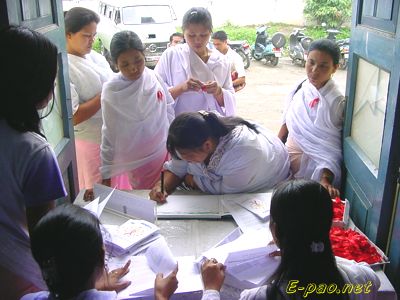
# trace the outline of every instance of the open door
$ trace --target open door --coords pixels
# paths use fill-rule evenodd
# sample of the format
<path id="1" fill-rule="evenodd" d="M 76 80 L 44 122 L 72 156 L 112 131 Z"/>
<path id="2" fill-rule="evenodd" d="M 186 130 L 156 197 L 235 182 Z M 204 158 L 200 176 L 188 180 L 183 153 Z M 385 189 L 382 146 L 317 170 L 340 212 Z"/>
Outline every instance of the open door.
<path id="1" fill-rule="evenodd" d="M 399 25 L 398 21 L 399 9 L 399 0 L 353 0 L 353 6 L 350 55 L 350 66 L 347 81 L 346 95 L 348 99 L 344 132 L 344 161 L 346 174 L 345 178 L 345 195 L 352 205 L 351 216 L 358 227 L 362 230 L 382 249 L 387 249 L 391 243 L 390 235 L 396 218 L 395 214 L 396 194 L 399 172 L 399 121 L 400 113 L 399 109 L 400 55 Z M 390 251 L 393 256 L 398 262 L 400 257 L 399 244 L 397 244 L 397 253 Z M 390 281 L 395 281 L 393 276 Z"/>
<path id="2" fill-rule="evenodd" d="M 64 24 L 63 12 L 61 0 L 7 0 L 1 2 L 0 24 L 19 24 L 33 29 L 47 36 L 58 48 L 58 72 L 56 80 L 55 96 L 53 109 L 49 116 L 44 119 L 42 123 L 46 137 L 56 153 L 68 194 L 69 201 L 75 199 L 78 189 L 76 166 L 75 149 L 73 135 L 72 114 L 69 83 Z M 46 110 L 52 107 L 51 101 L 48 107 L 42 112 L 42 115 L 46 114 Z M 23 82 L 20 87 L 23 88 Z"/>

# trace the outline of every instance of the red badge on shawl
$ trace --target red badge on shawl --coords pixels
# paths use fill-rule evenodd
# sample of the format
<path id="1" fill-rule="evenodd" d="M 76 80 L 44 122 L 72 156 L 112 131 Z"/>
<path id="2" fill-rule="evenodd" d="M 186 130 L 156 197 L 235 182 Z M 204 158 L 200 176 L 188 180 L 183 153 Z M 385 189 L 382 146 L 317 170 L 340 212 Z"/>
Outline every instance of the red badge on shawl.
<path id="1" fill-rule="evenodd" d="M 313 99 L 312 102 L 311 100 L 309 104 L 310 108 L 312 108 L 317 105 L 320 99 L 318 98 Z"/>
<path id="2" fill-rule="evenodd" d="M 164 97 L 162 92 L 161 91 L 157 91 L 157 98 L 160 103 L 162 101 Z"/>

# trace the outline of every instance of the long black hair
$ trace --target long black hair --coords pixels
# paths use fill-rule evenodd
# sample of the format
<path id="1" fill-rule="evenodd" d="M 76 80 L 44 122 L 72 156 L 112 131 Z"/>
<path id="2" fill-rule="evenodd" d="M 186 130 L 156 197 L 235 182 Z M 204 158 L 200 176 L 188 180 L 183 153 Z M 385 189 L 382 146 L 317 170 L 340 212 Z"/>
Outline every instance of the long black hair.
<path id="1" fill-rule="evenodd" d="M 11 25 L 0 29 L 0 38 L 2 45 L 0 48 L 0 55 L 3 59 L 1 66 L 1 71 L 4 75 L 0 81 L 0 119 L 5 119 L 9 126 L 21 132 L 31 131 L 42 135 L 40 128 L 40 117 L 37 110 L 39 105 L 47 98 L 53 89 L 57 70 L 57 48 L 51 41 L 41 34 L 33 30 L 23 27 Z"/>
<path id="2" fill-rule="evenodd" d="M 167 141 L 167 149 L 174 158 L 178 158 L 177 149 L 182 149 L 195 150 L 201 147 L 208 138 L 212 138 L 218 141 L 220 137 L 224 136 L 231 132 L 236 126 L 243 124 L 258 133 L 256 126 L 241 118 L 237 117 L 221 117 L 211 112 L 199 111 L 201 112 L 192 112 L 182 113 L 174 119 L 170 126 Z"/>
<path id="3" fill-rule="evenodd" d="M 291 296 L 287 294 L 283 295 L 282 290 L 285 291 L 289 280 L 299 280 L 298 287 L 305 287 L 309 284 L 324 284 L 328 285 L 335 284 L 341 289 L 344 285 L 344 281 L 337 267 L 330 243 L 329 234 L 333 217 L 332 200 L 327 190 L 317 182 L 309 180 L 292 180 L 280 184 L 274 192 L 271 202 L 271 227 L 275 227 L 275 234 L 281 253 L 281 262 L 276 272 L 270 280 L 271 288 L 270 293 L 275 294 L 272 299 L 301 299 L 304 291 L 299 291 Z M 330 294 L 325 293 L 320 295 L 311 293 L 306 299 L 347 299 L 347 295 Z"/>
<path id="4" fill-rule="evenodd" d="M 51 294 L 56 299 L 68 299 L 77 295 L 88 288 L 88 285 L 95 275 L 96 267 L 100 271 L 104 266 L 104 254 L 103 241 L 99 221 L 93 214 L 81 207 L 70 204 L 66 204 L 58 206 L 43 217 L 34 228 L 31 237 L 31 247 L 33 256 L 40 266 L 44 278 Z"/>

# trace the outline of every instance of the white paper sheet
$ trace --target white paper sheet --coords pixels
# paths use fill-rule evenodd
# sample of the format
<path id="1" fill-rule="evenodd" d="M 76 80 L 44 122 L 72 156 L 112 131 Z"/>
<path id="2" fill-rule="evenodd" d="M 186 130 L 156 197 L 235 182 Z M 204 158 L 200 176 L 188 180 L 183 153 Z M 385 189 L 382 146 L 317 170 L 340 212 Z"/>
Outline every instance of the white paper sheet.
<path id="1" fill-rule="evenodd" d="M 272 193 L 257 193 L 255 194 L 251 194 L 233 195 L 229 196 L 225 195 L 224 199 L 228 201 L 229 200 L 233 200 L 242 207 L 246 209 L 254 214 L 264 221 L 268 220 L 270 213 L 270 208 Z"/>
<path id="2" fill-rule="evenodd" d="M 268 223 L 269 217 L 266 221 L 259 218 L 254 214 L 241 206 L 234 201 L 223 199 L 222 203 L 225 207 L 226 210 L 229 210 L 232 216 L 240 228 L 243 232 L 256 231 L 260 230 L 265 232 L 267 235 L 269 231 Z"/>
<path id="3" fill-rule="evenodd" d="M 156 219 L 155 210 L 156 202 L 151 200 L 140 197 L 134 194 L 118 190 L 115 190 L 107 204 L 106 208 L 114 211 L 125 216 L 136 219 L 142 219 L 154 223 Z M 94 184 L 94 193 L 96 197 L 100 197 L 100 200 L 108 195 L 112 189 L 106 186 L 98 184 Z"/>

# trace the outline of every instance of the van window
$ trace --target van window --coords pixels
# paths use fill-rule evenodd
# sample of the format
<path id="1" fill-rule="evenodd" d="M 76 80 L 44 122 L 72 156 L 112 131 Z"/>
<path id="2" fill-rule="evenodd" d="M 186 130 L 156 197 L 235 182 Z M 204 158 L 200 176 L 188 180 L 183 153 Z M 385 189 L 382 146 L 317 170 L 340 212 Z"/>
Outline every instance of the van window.
<path id="1" fill-rule="evenodd" d="M 136 6 L 124 7 L 122 13 L 122 20 L 125 25 L 150 24 L 148 23 L 168 23 L 172 22 L 172 18 L 170 8 L 168 5 L 157 5 L 153 6 L 147 5 L 149 6 Z"/>
<path id="2" fill-rule="evenodd" d="M 115 23 L 117 24 L 121 23 L 120 11 L 118 10 L 116 10 L 115 13 Z"/>

